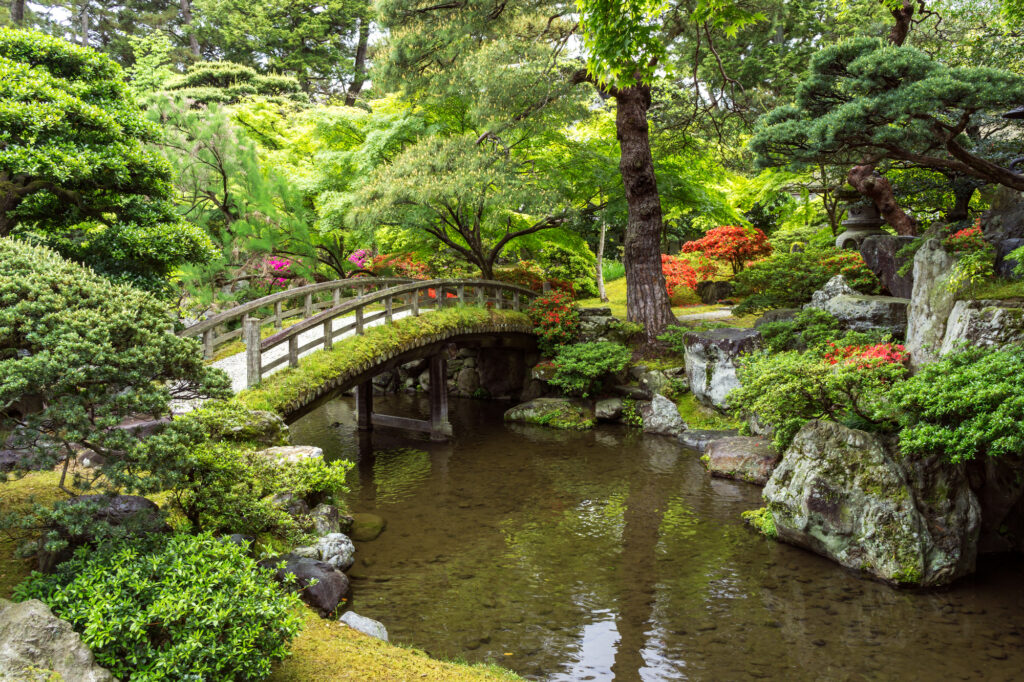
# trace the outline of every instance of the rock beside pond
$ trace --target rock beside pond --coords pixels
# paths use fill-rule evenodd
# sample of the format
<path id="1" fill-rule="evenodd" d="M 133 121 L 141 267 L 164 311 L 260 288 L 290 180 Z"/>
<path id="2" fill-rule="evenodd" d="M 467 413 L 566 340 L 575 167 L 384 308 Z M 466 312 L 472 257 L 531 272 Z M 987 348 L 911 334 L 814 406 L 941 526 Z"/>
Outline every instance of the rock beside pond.
<path id="1" fill-rule="evenodd" d="M 294 575 L 300 596 L 308 605 L 324 615 L 328 615 L 334 612 L 343 598 L 348 594 L 350 587 L 348 578 L 340 571 L 324 561 L 289 554 L 284 556 L 265 559 L 259 562 L 261 566 L 273 570 L 275 579 L 284 583 L 288 575 Z"/>
<path id="2" fill-rule="evenodd" d="M 214 426 L 217 430 L 211 434 L 214 440 L 228 440 L 242 442 L 253 442 L 266 446 L 287 446 L 289 428 L 282 418 L 274 412 L 259 410 L 246 410 L 236 415 L 230 412 L 226 413 L 224 421 L 214 422 Z"/>
<path id="3" fill-rule="evenodd" d="M 733 437 L 738 435 L 737 429 L 723 430 L 711 430 L 687 429 L 677 436 L 680 443 L 689 448 L 703 452 L 711 442 L 724 438 Z"/>
<path id="4" fill-rule="evenodd" d="M 321 448 L 315 446 L 305 445 L 291 445 L 289 446 L 279 446 L 261 450 L 257 453 L 280 462 L 289 463 L 295 463 L 305 459 L 322 458 L 324 453 Z"/>
<path id="5" fill-rule="evenodd" d="M 74 631 L 70 623 L 56 617 L 45 603 L 35 599 L 19 603 L 0 598 L 0 680 L 61 680 L 65 682 L 116 682 L 116 678 L 108 671 L 97 664 L 92 652 L 84 645 L 79 634 Z"/>
<path id="6" fill-rule="evenodd" d="M 382 517 L 376 514 L 368 513 L 352 513 L 353 522 L 351 528 L 351 538 L 356 541 L 363 542 L 375 540 L 383 531 L 386 527 L 386 520 Z"/>
<path id="7" fill-rule="evenodd" d="M 341 616 L 339 621 L 351 628 L 366 635 L 380 639 L 386 642 L 389 641 L 387 630 L 384 625 L 378 621 L 360 615 L 352 611 L 348 611 Z"/>
<path id="8" fill-rule="evenodd" d="M 974 570 L 980 522 L 980 509 L 961 468 L 927 461 L 905 463 L 893 456 L 876 436 L 827 421 L 814 420 L 802 428 L 770 478 L 763 493 L 780 540 L 814 551 L 866 576 L 896 585 L 935 586 L 947 584 Z"/>
<path id="9" fill-rule="evenodd" d="M 309 507 L 306 501 L 294 493 L 280 493 L 273 496 L 271 500 L 272 504 L 285 511 L 292 516 L 301 516 L 309 513 Z"/>
<path id="10" fill-rule="evenodd" d="M 734 389 L 740 386 L 736 371 L 736 364 L 741 355 L 758 349 L 761 344 L 761 333 L 753 329 L 722 328 L 706 332 L 691 332 L 684 335 L 686 377 L 691 391 L 700 402 L 722 409 L 727 407 L 727 396 Z"/>
<path id="11" fill-rule="evenodd" d="M 595 418 L 602 421 L 617 421 L 622 415 L 624 403 L 622 398 L 613 397 L 598 400 L 595 405 Z"/>
<path id="12" fill-rule="evenodd" d="M 319 504 L 309 512 L 309 516 L 313 526 L 313 530 L 317 536 L 324 536 L 333 533 L 338 533 L 342 532 L 341 525 L 341 516 L 337 507 L 327 504 Z"/>
<path id="13" fill-rule="evenodd" d="M 765 485 L 779 461 L 779 454 L 768 439 L 756 437 L 734 436 L 714 440 L 709 443 L 702 459 L 711 474 L 718 477 L 744 481 L 758 485 Z"/>
<path id="14" fill-rule="evenodd" d="M 948 319 L 940 351 L 942 355 L 955 351 L 962 344 L 980 347 L 996 347 L 1024 341 L 1024 302 L 1016 301 L 982 300 L 962 300 L 956 302 Z"/>
<path id="15" fill-rule="evenodd" d="M 586 403 L 566 398 L 539 398 L 517 405 L 505 412 L 504 417 L 505 421 L 527 423 L 561 429 L 581 430 L 590 428 L 594 426 L 594 413 L 591 407 Z"/>
<path id="16" fill-rule="evenodd" d="M 687 425 L 681 417 L 675 404 L 663 395 L 655 394 L 651 401 L 640 403 L 640 412 L 643 419 L 643 432 L 648 433 L 675 436 L 687 429 Z"/>
<path id="17" fill-rule="evenodd" d="M 355 547 L 347 535 L 339 533 L 332 533 L 318 539 L 316 546 L 319 552 L 319 558 L 323 561 L 338 569 L 343 571 L 349 568 L 354 562 Z"/>

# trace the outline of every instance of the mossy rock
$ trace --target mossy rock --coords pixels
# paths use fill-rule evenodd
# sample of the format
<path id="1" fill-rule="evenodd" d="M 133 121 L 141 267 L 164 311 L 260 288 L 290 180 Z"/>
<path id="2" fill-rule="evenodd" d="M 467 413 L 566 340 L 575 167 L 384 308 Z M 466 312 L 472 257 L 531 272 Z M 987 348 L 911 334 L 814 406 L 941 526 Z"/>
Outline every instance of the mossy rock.
<path id="1" fill-rule="evenodd" d="M 382 517 L 376 514 L 368 513 L 353 513 L 351 516 L 353 520 L 350 533 L 351 539 L 358 542 L 368 542 L 376 539 L 383 532 L 386 527 L 386 520 Z"/>
<path id="2" fill-rule="evenodd" d="M 573 430 L 585 430 L 591 428 L 595 425 L 595 416 L 593 408 L 587 403 L 566 398 L 539 398 L 517 405 L 507 411 L 504 416 L 505 421 L 526 423 L 560 429 Z"/>

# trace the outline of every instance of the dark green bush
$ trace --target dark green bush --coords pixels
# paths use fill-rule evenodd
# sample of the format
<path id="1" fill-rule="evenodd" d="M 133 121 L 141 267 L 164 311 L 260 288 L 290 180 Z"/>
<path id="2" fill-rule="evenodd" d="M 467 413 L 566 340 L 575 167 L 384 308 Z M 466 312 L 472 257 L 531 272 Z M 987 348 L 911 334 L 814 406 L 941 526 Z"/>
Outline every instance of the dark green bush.
<path id="1" fill-rule="evenodd" d="M 766 347 L 770 352 L 775 353 L 790 350 L 804 350 L 818 346 L 833 340 L 841 334 L 839 322 L 834 316 L 823 310 L 815 308 L 802 309 L 793 319 L 763 324 L 759 328 Z"/>
<path id="2" fill-rule="evenodd" d="M 812 294 L 819 289 L 833 276 L 841 273 L 851 287 L 864 293 L 876 293 L 880 290 L 878 281 L 858 253 L 833 249 L 823 249 L 788 253 L 776 253 L 764 260 L 751 264 L 734 278 L 735 294 L 746 299 L 732 311 L 738 316 L 775 308 L 795 307 L 810 300 Z"/>
<path id="3" fill-rule="evenodd" d="M 95 656 L 97 662 L 122 680 L 142 681 L 221 680 L 261 680 L 270 673 L 271 663 L 287 656 L 287 645 L 301 625 L 293 610 L 299 601 L 276 586 L 268 570 L 260 569 L 241 547 L 207 534 L 196 536 L 184 534 L 132 542 L 110 542 L 93 549 L 81 548 L 51 576 L 35 572 L 14 591 L 16 600 L 41 599 L 62 619 L 69 621 Z"/>
<path id="4" fill-rule="evenodd" d="M 555 372 L 550 383 L 568 394 L 587 397 L 600 390 L 604 381 L 607 377 L 624 369 L 631 359 L 631 351 L 624 346 L 610 342 L 591 342 L 567 346 L 560 350 L 554 360 Z"/>
<path id="5" fill-rule="evenodd" d="M 892 395 L 902 430 L 900 434 L 901 449 L 906 454 L 926 455 L 939 454 L 953 462 L 967 461 L 981 457 L 1021 456 L 1024 452 L 1024 348 L 1017 346 L 999 350 L 971 348 L 950 355 L 937 362 L 925 366 L 913 377 L 899 385 Z"/>

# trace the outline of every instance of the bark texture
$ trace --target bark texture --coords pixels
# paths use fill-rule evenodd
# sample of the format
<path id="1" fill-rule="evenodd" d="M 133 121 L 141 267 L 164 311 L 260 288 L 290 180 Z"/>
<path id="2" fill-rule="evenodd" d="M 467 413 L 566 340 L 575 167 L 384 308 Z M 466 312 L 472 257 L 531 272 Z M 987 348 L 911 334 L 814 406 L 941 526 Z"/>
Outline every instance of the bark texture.
<path id="1" fill-rule="evenodd" d="M 190 48 L 191 53 L 196 57 L 200 57 L 200 47 L 197 39 L 191 31 L 192 18 L 191 5 L 190 0 L 180 0 L 180 4 L 183 22 L 188 28 Z"/>
<path id="2" fill-rule="evenodd" d="M 902 209 L 897 202 L 891 185 L 887 179 L 874 173 L 874 165 L 860 165 L 852 168 L 848 174 L 847 181 L 863 196 L 873 201 L 882 216 L 900 235 L 913 236 L 917 235 L 917 222 Z"/>
<path id="3" fill-rule="evenodd" d="M 24 22 L 25 4 L 25 0 L 11 0 L 10 5 L 10 14 L 12 23 L 17 26 L 22 26 Z"/>
<path id="4" fill-rule="evenodd" d="M 672 312 L 661 267 L 660 239 L 662 230 L 662 214 L 650 146 L 647 112 L 651 102 L 650 86 L 638 85 L 614 91 L 617 102 L 616 129 L 621 151 L 620 170 L 624 185 L 628 209 L 628 219 L 624 242 L 624 260 L 627 284 L 627 319 L 644 324 L 648 343 L 652 343 L 670 326 L 677 322 Z"/>
<path id="5" fill-rule="evenodd" d="M 354 63 L 354 76 L 346 94 L 345 106 L 354 106 L 365 82 L 366 78 L 366 57 L 367 53 L 370 23 L 367 18 L 360 19 L 359 34 Z"/>

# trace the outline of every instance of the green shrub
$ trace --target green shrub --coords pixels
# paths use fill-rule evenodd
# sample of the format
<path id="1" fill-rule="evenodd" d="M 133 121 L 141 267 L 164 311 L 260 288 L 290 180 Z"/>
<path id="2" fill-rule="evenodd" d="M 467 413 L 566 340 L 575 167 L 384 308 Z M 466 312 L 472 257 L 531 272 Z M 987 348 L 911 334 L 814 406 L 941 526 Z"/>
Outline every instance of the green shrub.
<path id="1" fill-rule="evenodd" d="M 773 444 L 781 452 L 788 448 L 799 429 L 810 419 L 826 418 L 863 428 L 878 428 L 886 423 L 890 409 L 886 398 L 893 386 L 906 375 L 906 369 L 901 363 L 882 360 L 862 363 L 842 361 L 832 364 L 819 354 L 811 352 L 784 351 L 776 354 L 757 353 L 745 356 L 738 371 L 742 385 L 729 394 L 728 401 L 738 418 L 755 413 L 759 421 L 773 429 Z"/>
<path id="2" fill-rule="evenodd" d="M 741 518 L 762 534 L 770 538 L 777 538 L 777 531 L 773 515 L 771 511 L 766 507 L 758 509 L 745 511 L 741 513 Z"/>
<path id="3" fill-rule="evenodd" d="M 926 455 L 938 454 L 955 463 L 982 457 L 1020 456 L 1024 451 L 1024 348 L 1016 346 L 1000 350 L 971 348 L 950 355 L 937 362 L 926 365 L 914 376 L 895 388 L 893 398 L 902 430 L 900 434 L 901 450 L 906 454 Z"/>
<path id="4" fill-rule="evenodd" d="M 111 542 L 94 549 L 81 548 L 51 576 L 35 572 L 14 591 L 16 600 L 41 599 L 59 617 L 70 622 L 101 665 L 121 679 L 134 681 L 181 680 L 260 680 L 271 672 L 271 663 L 287 656 L 287 644 L 299 630 L 300 622 L 293 610 L 299 600 L 275 585 L 269 571 L 259 568 L 242 547 L 207 534 L 196 536 L 184 534 L 131 542 Z"/>
<path id="5" fill-rule="evenodd" d="M 610 342 L 591 342 L 567 346 L 560 350 L 554 359 L 555 373 L 549 382 L 569 394 L 587 397 L 600 390 L 605 379 L 610 375 L 622 371 L 630 361 L 632 355 L 630 350 L 624 346 Z"/>
<path id="6" fill-rule="evenodd" d="M 548 279 L 567 281 L 573 284 L 575 295 L 579 298 L 591 298 L 597 296 L 596 275 L 596 257 L 584 243 L 575 248 L 570 248 L 554 243 L 546 243 L 542 248 L 536 259 Z"/>
<path id="7" fill-rule="evenodd" d="M 823 310 L 815 308 L 802 309 L 793 319 L 763 324 L 759 329 L 767 349 L 773 353 L 791 350 L 804 350 L 818 346 L 835 339 L 841 333 L 839 321 L 831 314 Z"/>
<path id="8" fill-rule="evenodd" d="M 644 424 L 643 416 L 639 409 L 635 400 L 630 397 L 623 398 L 622 419 L 625 425 L 634 428 L 642 428 Z"/>
<path id="9" fill-rule="evenodd" d="M 878 293 L 879 284 L 858 253 L 833 249 L 822 249 L 787 253 L 776 253 L 766 259 L 750 265 L 734 278 L 735 295 L 747 298 L 733 310 L 735 315 L 743 315 L 774 308 L 795 307 L 810 300 L 812 294 L 819 289 L 833 276 L 841 273 L 851 287 L 864 293 Z"/>

